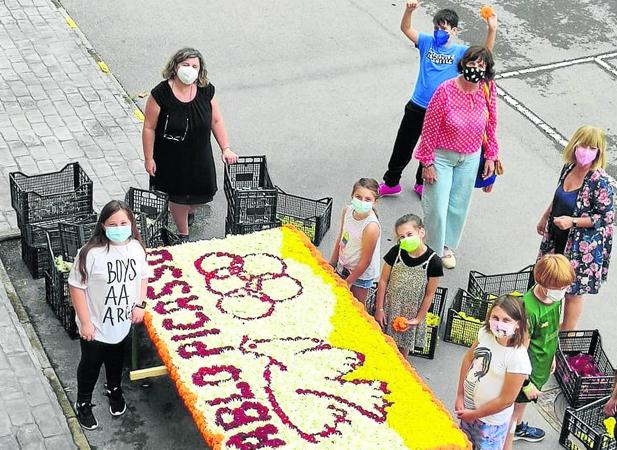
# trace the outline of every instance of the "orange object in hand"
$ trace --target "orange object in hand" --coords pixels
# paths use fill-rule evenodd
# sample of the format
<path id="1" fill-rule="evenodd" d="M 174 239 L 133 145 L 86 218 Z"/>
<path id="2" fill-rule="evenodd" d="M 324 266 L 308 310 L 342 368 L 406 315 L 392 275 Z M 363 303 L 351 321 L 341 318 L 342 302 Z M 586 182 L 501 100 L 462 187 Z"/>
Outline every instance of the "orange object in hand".
<path id="1" fill-rule="evenodd" d="M 483 5 L 480 10 L 480 15 L 486 20 L 488 20 L 493 14 L 494 16 L 494 11 L 492 7 L 488 5 Z"/>
<path id="2" fill-rule="evenodd" d="M 406 331 L 407 327 L 407 321 L 406 317 L 398 316 L 394 318 L 392 325 L 393 329 L 398 332 L 402 332 Z"/>

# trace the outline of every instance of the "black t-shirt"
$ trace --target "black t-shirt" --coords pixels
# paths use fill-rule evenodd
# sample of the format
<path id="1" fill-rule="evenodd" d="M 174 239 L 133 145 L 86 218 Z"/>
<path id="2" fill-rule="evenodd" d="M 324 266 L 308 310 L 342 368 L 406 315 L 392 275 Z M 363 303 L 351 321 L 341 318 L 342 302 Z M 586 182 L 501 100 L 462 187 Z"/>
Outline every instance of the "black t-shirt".
<path id="1" fill-rule="evenodd" d="M 431 248 L 427 246 L 427 251 L 417 258 L 413 258 L 407 251 L 401 250 L 401 258 L 404 264 L 409 267 L 415 267 L 425 263 L 434 252 Z M 439 256 L 435 255 L 429 263 L 427 271 L 427 277 L 443 277 L 443 265 Z M 393 266 L 396 261 L 399 251 L 399 245 L 395 245 L 387 252 L 383 259 L 388 265 Z"/>

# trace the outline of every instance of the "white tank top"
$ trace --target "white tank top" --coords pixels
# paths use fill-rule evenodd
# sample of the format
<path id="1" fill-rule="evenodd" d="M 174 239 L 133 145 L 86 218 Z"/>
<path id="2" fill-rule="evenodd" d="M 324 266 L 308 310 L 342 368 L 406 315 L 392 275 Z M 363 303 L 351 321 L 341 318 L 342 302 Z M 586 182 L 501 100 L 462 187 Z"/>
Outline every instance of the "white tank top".
<path id="1" fill-rule="evenodd" d="M 362 246 L 362 238 L 363 232 L 366 226 L 371 223 L 376 223 L 379 227 L 379 234 L 374 252 L 372 256 L 371 261 L 365 272 L 358 278 L 362 280 L 373 280 L 379 277 L 380 263 L 380 244 L 381 228 L 378 219 L 373 210 L 364 220 L 358 220 L 353 217 L 353 208 L 347 207 L 345 212 L 343 226 L 343 232 L 339 244 L 339 263 L 351 272 L 357 266 L 361 258 Z"/>

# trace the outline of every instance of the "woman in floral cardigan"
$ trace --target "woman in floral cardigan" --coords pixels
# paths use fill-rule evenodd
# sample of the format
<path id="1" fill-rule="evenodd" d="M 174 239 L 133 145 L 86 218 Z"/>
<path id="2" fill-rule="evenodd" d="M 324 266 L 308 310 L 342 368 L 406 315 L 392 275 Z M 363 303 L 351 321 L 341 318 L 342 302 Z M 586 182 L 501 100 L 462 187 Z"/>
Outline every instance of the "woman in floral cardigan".
<path id="1" fill-rule="evenodd" d="M 543 236 L 539 256 L 549 253 L 560 253 L 569 258 L 576 274 L 575 282 L 565 292 L 564 318 L 561 327 L 562 331 L 575 329 L 582 310 L 584 294 L 597 294 L 601 284 L 607 277 L 612 245 L 614 210 L 613 205 L 613 191 L 604 168 L 606 164 L 606 137 L 604 131 L 598 128 L 586 125 L 579 128 L 572 137 L 565 148 L 563 156 L 566 163 L 562 170 L 553 200 L 543 215 L 537 226 L 537 232 Z"/>

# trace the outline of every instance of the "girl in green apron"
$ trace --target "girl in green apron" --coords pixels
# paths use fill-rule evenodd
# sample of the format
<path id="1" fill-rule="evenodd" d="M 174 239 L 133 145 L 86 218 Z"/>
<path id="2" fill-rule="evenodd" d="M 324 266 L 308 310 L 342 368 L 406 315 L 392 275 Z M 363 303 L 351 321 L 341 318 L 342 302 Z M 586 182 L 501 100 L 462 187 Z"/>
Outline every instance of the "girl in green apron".
<path id="1" fill-rule="evenodd" d="M 425 231 L 421 218 L 413 214 L 408 214 L 396 220 L 395 231 L 399 243 L 391 248 L 385 256 L 378 289 L 376 295 L 376 309 L 375 318 L 387 334 L 393 338 L 402 354 L 406 356 L 416 348 L 424 348 L 426 341 L 426 323 L 425 319 L 440 279 L 443 275 L 443 268 L 440 257 L 424 243 Z M 399 315 L 407 320 L 407 328 L 403 332 L 393 330 L 393 321 Z"/>

